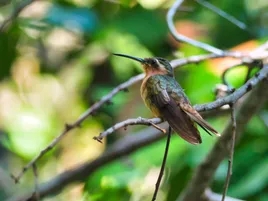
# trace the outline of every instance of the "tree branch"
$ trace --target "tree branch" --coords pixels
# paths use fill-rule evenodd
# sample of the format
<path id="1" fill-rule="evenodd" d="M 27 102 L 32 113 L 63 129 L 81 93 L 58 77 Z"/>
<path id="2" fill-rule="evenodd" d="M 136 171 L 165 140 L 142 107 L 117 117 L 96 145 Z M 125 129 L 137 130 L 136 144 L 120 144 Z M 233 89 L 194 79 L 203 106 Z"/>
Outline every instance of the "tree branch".
<path id="1" fill-rule="evenodd" d="M 207 1 L 201 0 L 195 0 L 196 2 L 205 7 L 209 9 L 214 12 L 220 16 L 224 18 L 233 24 L 241 29 L 247 31 L 251 31 L 248 29 L 246 24 L 238 20 L 234 17 L 222 10 L 212 4 Z"/>
<path id="2" fill-rule="evenodd" d="M 128 119 L 121 122 L 117 123 L 103 132 L 98 135 L 100 136 L 96 136 L 92 139 L 98 140 L 96 141 L 100 141 L 104 138 L 108 136 L 107 135 L 111 134 L 117 130 L 121 128 L 125 128 L 130 125 L 146 125 L 150 126 L 151 125 L 160 131 L 164 133 L 166 133 L 166 131 L 155 124 L 158 124 L 162 122 L 163 121 L 159 118 L 146 119 L 144 118 L 139 117 L 135 119 Z"/>
<path id="3" fill-rule="evenodd" d="M 200 42 L 187 37 L 177 32 L 177 31 L 174 25 L 173 20 L 174 16 L 176 12 L 183 2 L 183 0 L 177 0 L 168 11 L 166 19 L 168 24 L 169 29 L 174 38 L 179 41 L 187 43 L 205 50 L 209 52 L 211 52 L 217 55 L 223 55 L 224 53 L 224 51 L 214 47 L 205 43 Z"/>
<path id="4" fill-rule="evenodd" d="M 39 198 L 39 186 L 38 188 L 39 183 L 38 176 L 38 172 L 36 164 L 34 164 L 32 168 L 33 170 L 34 176 L 34 180 L 35 188 L 34 188 L 35 190 L 33 194 L 34 199 L 37 201 L 41 200 Z"/>
<path id="5" fill-rule="evenodd" d="M 231 137 L 230 144 L 228 144 L 227 148 L 229 152 L 228 165 L 227 173 L 223 191 L 222 196 L 222 197 L 221 201 L 225 201 L 225 200 L 229 185 L 232 173 L 233 165 L 233 159 L 235 146 L 236 130 L 236 123 L 235 114 L 234 105 L 232 104 L 230 104 L 231 112 L 232 131 L 232 135 Z"/>
<path id="6" fill-rule="evenodd" d="M 157 197 L 158 191 L 161 183 L 162 177 L 163 177 L 166 164 L 167 157 L 168 155 L 169 148 L 171 136 L 171 133 L 172 129 L 169 125 L 168 131 L 166 143 L 166 145 L 163 158 L 159 174 L 157 180 L 156 184 L 155 185 L 155 189 L 152 199 L 152 201 L 155 201 Z"/>
<path id="7" fill-rule="evenodd" d="M 212 53 L 213 54 L 197 55 L 191 56 L 187 58 L 173 59 L 175 60 L 170 61 L 171 66 L 174 68 L 193 63 L 199 63 L 206 60 L 216 58 L 231 57 L 235 58 L 240 59 L 245 63 L 252 63 L 252 60 L 258 59 L 258 57 L 257 55 L 251 56 L 249 56 L 245 54 L 240 52 L 236 52 L 224 51 L 225 52 L 221 55 L 219 55 Z"/>

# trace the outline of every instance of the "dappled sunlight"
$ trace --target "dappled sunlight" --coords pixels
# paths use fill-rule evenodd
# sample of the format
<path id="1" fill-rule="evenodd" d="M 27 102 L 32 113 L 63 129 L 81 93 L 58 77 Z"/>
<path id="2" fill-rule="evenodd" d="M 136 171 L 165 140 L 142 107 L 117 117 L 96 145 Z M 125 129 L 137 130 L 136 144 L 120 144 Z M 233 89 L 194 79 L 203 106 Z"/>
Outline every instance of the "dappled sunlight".
<path id="1" fill-rule="evenodd" d="M 12 67 L 12 79 L 7 80 L 0 85 L 0 117 L 1 127 L 8 131 L 9 139 L 8 147 L 21 156 L 30 159 L 38 154 L 63 128 L 65 123 L 74 121 L 86 108 L 78 94 L 83 83 L 88 79 L 85 73 L 86 68 L 80 68 L 80 71 L 74 68 L 68 68 L 64 69 L 60 72 L 60 76 L 56 76 L 49 74 L 41 74 L 38 60 L 32 57 L 29 56 L 25 57 L 19 57 Z M 92 140 L 92 137 L 101 132 L 102 126 L 97 122 L 90 121 L 84 125 L 82 129 L 78 130 L 67 138 L 62 142 L 62 162 L 59 163 L 59 168 L 63 170 L 76 164 L 86 160 L 92 159 L 99 155 L 103 150 L 104 146 Z"/>

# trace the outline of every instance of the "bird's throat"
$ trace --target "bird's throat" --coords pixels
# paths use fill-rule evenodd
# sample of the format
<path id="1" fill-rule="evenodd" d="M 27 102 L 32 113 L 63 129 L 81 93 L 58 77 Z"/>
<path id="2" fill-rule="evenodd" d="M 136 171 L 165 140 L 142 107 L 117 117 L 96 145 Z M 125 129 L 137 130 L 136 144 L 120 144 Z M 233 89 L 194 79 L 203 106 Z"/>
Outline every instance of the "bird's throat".
<path id="1" fill-rule="evenodd" d="M 167 73 L 168 72 L 164 69 L 159 69 L 145 68 L 145 72 L 146 76 L 144 77 L 150 77 L 154 75 L 166 75 Z"/>

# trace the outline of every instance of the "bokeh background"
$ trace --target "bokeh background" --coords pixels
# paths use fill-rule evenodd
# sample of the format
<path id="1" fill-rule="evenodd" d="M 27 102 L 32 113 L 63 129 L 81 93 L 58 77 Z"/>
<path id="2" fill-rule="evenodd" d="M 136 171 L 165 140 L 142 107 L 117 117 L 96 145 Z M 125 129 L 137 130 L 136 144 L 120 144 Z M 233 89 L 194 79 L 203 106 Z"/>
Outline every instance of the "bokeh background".
<path id="1" fill-rule="evenodd" d="M 8 174 L 18 173 L 25 164 L 34 157 L 54 138 L 60 133 L 66 123 L 73 123 L 85 110 L 119 84 L 142 72 L 138 63 L 122 58 L 110 56 L 112 52 L 128 54 L 140 57 L 160 56 L 169 60 L 206 53 L 198 48 L 175 41 L 169 33 L 165 17 L 173 1 L 165 0 L 55 0 L 53 1 L 36 1 L 22 11 L 20 15 L 6 31 L 0 33 L 0 184 L 0 201 L 19 192 L 34 189 L 34 178 L 31 171 L 26 173 L 19 184 L 15 185 Z M 152 117 L 150 111 L 144 106 L 139 93 L 140 82 L 129 88 L 129 92 L 121 92 L 112 99 L 112 104 L 103 106 L 94 116 L 90 117 L 82 124 L 82 128 L 71 131 L 57 146 L 38 162 L 39 182 L 48 181 L 58 174 L 85 162 L 93 160 L 118 139 L 145 128 L 145 126 L 129 126 L 127 130 L 121 129 L 105 139 L 103 145 L 91 139 L 117 122 L 130 118 L 143 117 Z M 211 0 L 210 2 L 246 24 L 248 29 L 242 30 L 217 14 L 192 1 L 186 1 L 176 16 L 175 25 L 179 32 L 194 39 L 209 43 L 219 48 L 246 51 L 252 50 L 267 39 L 268 27 L 268 2 L 264 0 L 223 1 Z M 47 201 L 66 200 L 73 201 L 86 200 L 150 200 L 153 192 L 163 155 L 165 139 L 101 168 L 83 182 L 66 187 L 61 193 L 42 199 Z M 241 141 L 235 151 L 233 173 L 228 195 L 238 198 L 254 201 L 268 201 L 268 112 L 267 107 L 256 115 L 246 127 Z M 202 132 L 203 142 L 200 146 L 193 146 L 174 135 L 172 139 L 165 177 L 157 199 L 174 201 L 186 185 L 194 169 L 204 158 L 216 140 Z M 176 70 L 176 77 L 194 105 L 215 100 L 214 90 L 217 83 L 221 83 L 221 76 L 225 69 L 232 64 L 232 60 L 215 59 L 197 64 L 184 66 Z M 212 190 L 221 194 L 226 174 L 227 161 L 222 163 L 218 170 L 212 185 Z M 240 87 L 245 78 L 246 68 L 242 66 L 229 72 L 227 76 L 233 86 Z M 0 0 L 0 21 L 4 20 L 21 1 Z M 208 120 L 220 133 L 229 119 L 230 115 L 222 115 Z"/>

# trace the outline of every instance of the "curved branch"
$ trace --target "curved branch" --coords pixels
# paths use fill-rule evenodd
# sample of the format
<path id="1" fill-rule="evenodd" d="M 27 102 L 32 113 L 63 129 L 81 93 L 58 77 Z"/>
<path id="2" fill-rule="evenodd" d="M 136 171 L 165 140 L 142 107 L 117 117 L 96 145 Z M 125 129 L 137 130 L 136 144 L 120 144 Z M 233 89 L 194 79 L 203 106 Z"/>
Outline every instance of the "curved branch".
<path id="1" fill-rule="evenodd" d="M 174 16 L 176 12 L 183 2 L 183 0 L 177 0 L 169 10 L 167 14 L 166 21 L 167 19 L 168 26 L 171 33 L 176 40 L 184 42 L 200 48 L 213 53 L 217 55 L 223 55 L 224 53 L 224 51 L 214 47 L 205 43 L 200 42 L 187 37 L 177 32 L 177 31 L 174 25 L 173 20 Z"/>
<path id="2" fill-rule="evenodd" d="M 150 126 L 150 125 L 162 132 L 165 133 L 166 133 L 166 131 L 155 124 L 158 124 L 162 122 L 163 121 L 159 118 L 146 119 L 144 118 L 139 117 L 135 119 L 129 119 L 122 121 L 118 123 L 117 123 L 103 132 L 98 135 L 100 136 L 96 136 L 92 139 L 94 139 L 101 142 L 102 139 L 106 137 L 107 137 L 107 135 L 111 134 L 117 130 L 121 128 L 125 128 L 130 125 L 146 125 Z"/>
<path id="3" fill-rule="evenodd" d="M 250 31 L 245 23 L 242 22 L 237 19 L 233 16 L 232 16 L 221 9 L 215 6 L 207 1 L 201 0 L 194 0 L 198 3 L 203 6 L 207 8 L 218 15 L 224 18 L 239 28 L 246 31 Z"/>

